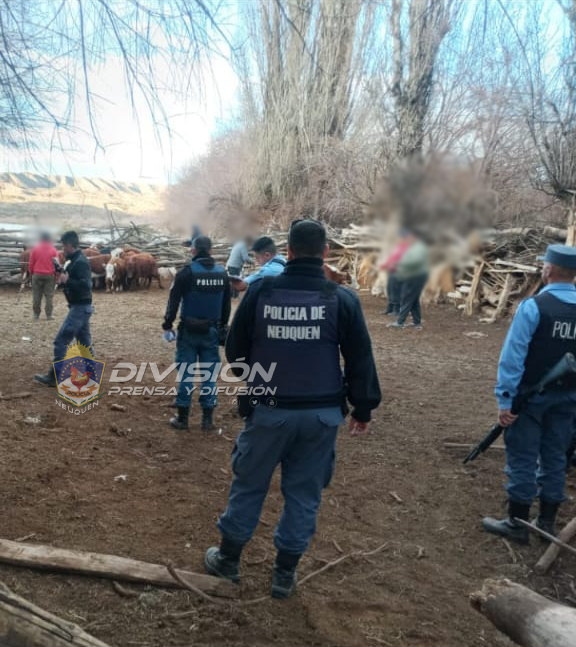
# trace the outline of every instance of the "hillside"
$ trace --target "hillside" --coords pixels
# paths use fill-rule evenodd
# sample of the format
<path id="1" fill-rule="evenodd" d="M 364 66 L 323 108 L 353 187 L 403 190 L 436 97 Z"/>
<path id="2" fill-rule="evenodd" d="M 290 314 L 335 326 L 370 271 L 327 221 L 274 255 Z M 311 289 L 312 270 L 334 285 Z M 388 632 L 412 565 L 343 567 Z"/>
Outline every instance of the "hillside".
<path id="1" fill-rule="evenodd" d="M 132 220 L 143 222 L 156 222 L 162 209 L 163 186 L 140 183 L 55 175 L 46 175 L 24 172 L 18 173 L 6 172 L 0 174 L 0 222 L 29 224 L 37 220 L 42 224 L 53 224 L 57 226 L 67 222 L 77 224 L 80 220 L 84 226 L 104 226 L 108 224 L 106 207 L 112 211 L 118 224 L 126 224 Z"/>

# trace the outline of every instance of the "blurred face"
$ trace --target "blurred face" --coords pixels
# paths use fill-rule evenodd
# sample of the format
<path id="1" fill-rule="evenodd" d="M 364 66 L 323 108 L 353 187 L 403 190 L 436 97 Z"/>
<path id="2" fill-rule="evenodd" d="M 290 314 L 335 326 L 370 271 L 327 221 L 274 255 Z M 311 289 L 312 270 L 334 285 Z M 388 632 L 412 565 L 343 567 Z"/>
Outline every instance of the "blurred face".
<path id="1" fill-rule="evenodd" d="M 72 255 L 76 250 L 76 249 L 72 244 L 68 243 L 64 243 L 62 246 L 62 249 L 64 253 L 67 257 Z"/>
<path id="2" fill-rule="evenodd" d="M 259 265 L 263 265 L 273 258 L 274 256 L 272 253 L 268 252 L 261 252 L 263 253 L 254 252 L 254 256 L 256 260 Z"/>
<path id="3" fill-rule="evenodd" d="M 541 274 L 544 284 L 547 284 L 549 280 L 551 267 L 550 263 L 546 262 L 545 262 L 542 269 Z"/>

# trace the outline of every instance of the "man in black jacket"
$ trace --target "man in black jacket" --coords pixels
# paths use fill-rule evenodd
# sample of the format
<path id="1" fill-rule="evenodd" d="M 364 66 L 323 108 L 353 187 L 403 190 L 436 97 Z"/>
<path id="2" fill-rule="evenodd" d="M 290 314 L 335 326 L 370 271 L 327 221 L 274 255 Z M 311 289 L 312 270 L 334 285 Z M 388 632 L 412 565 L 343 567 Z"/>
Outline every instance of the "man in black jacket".
<path id="1" fill-rule="evenodd" d="M 180 315 L 176 343 L 176 361 L 185 366 L 179 386 L 176 401 L 177 415 L 170 420 L 170 425 L 177 430 L 187 430 L 192 390 L 194 385 L 192 373 L 195 369 L 197 361 L 212 374 L 215 366 L 219 361 L 219 337 L 221 330 L 227 326 L 231 308 L 231 289 L 227 273 L 223 266 L 217 265 L 211 255 L 211 239 L 204 236 L 198 236 L 194 241 L 192 262 L 176 274 L 170 293 L 163 325 L 164 331 L 171 331 L 179 309 Z M 208 433 L 213 427 L 213 410 L 217 405 L 217 398 L 212 392 L 215 383 L 211 379 L 201 382 L 199 401 L 202 411 L 201 429 Z"/>
<path id="2" fill-rule="evenodd" d="M 327 487 L 332 477 L 337 431 L 344 418 L 347 400 L 353 408 L 349 429 L 354 436 L 367 432 L 372 410 L 380 404 L 381 396 L 370 340 L 359 300 L 354 293 L 325 279 L 322 260 L 327 254 L 326 231 L 318 221 L 304 220 L 293 223 L 289 236 L 287 265 L 281 276 L 264 278 L 252 284 L 238 308 L 226 342 L 226 353 L 229 363 L 244 357 L 250 368 L 247 385 L 252 388 L 244 431 L 237 438 L 232 461 L 234 475 L 227 508 L 218 523 L 222 538 L 220 547 L 209 548 L 205 557 L 206 570 L 211 574 L 238 582 L 240 554 L 256 528 L 274 471 L 278 465 L 282 466 L 281 488 L 286 504 L 274 537 L 277 554 L 273 572 L 272 595 L 279 598 L 290 596 L 295 586 L 297 564 L 313 537 L 323 488 Z M 345 361 L 343 375 L 340 365 L 340 353 Z"/>
<path id="3" fill-rule="evenodd" d="M 90 318 L 93 312 L 92 301 L 92 282 L 90 266 L 88 260 L 79 248 L 79 239 L 76 231 L 67 231 L 61 237 L 62 248 L 66 259 L 63 270 L 59 278 L 59 282 L 63 287 L 64 293 L 68 303 L 69 311 L 54 340 L 54 362 L 62 360 L 66 354 L 68 345 L 75 339 L 81 344 L 92 350 L 92 342 L 90 330 Z M 51 368 L 46 374 L 38 374 L 33 377 L 37 382 L 51 386 L 56 385 L 54 372 Z"/>

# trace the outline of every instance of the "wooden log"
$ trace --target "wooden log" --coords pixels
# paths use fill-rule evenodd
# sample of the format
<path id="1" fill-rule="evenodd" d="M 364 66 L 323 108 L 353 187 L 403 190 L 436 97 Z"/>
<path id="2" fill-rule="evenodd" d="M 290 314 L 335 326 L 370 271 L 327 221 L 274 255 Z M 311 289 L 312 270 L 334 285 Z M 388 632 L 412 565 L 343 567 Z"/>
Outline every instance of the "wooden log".
<path id="1" fill-rule="evenodd" d="M 504 579 L 502 580 L 486 580 L 481 591 L 473 593 L 470 597 L 471 605 L 518 645 L 525 647 L 576 647 L 576 610 L 556 603 L 516 583 Z"/>
<path id="2" fill-rule="evenodd" d="M 0 562 L 39 569 L 72 573 L 154 585 L 162 587 L 177 588 L 181 586 L 170 574 L 165 566 L 143 562 L 124 557 L 56 548 L 44 545 L 33 545 L 0 539 Z M 211 595 L 226 597 L 236 597 L 238 589 L 231 582 L 210 576 L 181 570 L 177 570 L 180 576 L 197 588 Z"/>
<path id="3" fill-rule="evenodd" d="M 79 626 L 61 619 L 15 594 L 2 585 L 0 589 L 0 646 L 5 647 L 109 647 L 108 645 L 84 632 Z"/>
<path id="4" fill-rule="evenodd" d="M 470 290 L 465 307 L 465 314 L 468 316 L 472 316 L 478 301 L 477 296 L 483 271 L 486 263 L 482 260 L 476 267 L 474 273 Z"/>
<path id="5" fill-rule="evenodd" d="M 560 553 L 561 547 L 555 543 L 551 543 L 546 550 L 535 566 L 535 571 L 540 574 L 545 574 Z M 557 534 L 557 539 L 566 544 L 576 535 L 576 516 Z"/>
<path id="6" fill-rule="evenodd" d="M 512 289 L 514 281 L 512 274 L 508 274 L 506 277 L 505 285 L 499 296 L 498 304 L 492 318 L 493 323 L 502 316 L 505 312 L 507 308 L 508 302 Z"/>

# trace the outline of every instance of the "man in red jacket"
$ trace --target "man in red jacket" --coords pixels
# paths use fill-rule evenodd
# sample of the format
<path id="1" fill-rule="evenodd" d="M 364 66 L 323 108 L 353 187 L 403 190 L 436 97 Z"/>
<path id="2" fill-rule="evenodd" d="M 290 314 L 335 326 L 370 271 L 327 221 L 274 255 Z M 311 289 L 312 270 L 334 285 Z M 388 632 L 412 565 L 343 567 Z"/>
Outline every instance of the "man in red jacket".
<path id="1" fill-rule="evenodd" d="M 55 287 L 55 277 L 56 273 L 55 260 L 57 264 L 58 253 L 53 245 L 49 233 L 42 234 L 40 242 L 32 249 L 29 260 L 29 272 L 31 276 L 33 299 L 33 311 L 35 320 L 39 320 L 41 309 L 42 296 L 45 296 L 45 310 L 48 321 L 53 319 L 53 295 Z"/>

